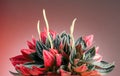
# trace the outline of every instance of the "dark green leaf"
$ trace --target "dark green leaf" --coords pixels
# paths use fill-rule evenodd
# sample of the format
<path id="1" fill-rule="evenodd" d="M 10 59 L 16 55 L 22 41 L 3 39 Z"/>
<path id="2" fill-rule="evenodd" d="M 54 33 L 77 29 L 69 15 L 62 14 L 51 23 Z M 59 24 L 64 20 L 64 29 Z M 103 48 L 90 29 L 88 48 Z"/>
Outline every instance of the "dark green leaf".
<path id="1" fill-rule="evenodd" d="M 79 43 L 76 47 L 76 51 L 77 55 L 76 57 L 80 59 L 82 56 L 84 52 L 81 48 L 81 45 Z"/>
<path id="2" fill-rule="evenodd" d="M 104 74 L 106 74 L 110 72 L 114 69 L 115 66 L 113 64 L 111 67 L 107 68 L 98 68 L 94 69 L 101 73 Z"/>
<path id="3" fill-rule="evenodd" d="M 80 66 L 85 63 L 85 61 L 81 59 L 80 59 L 77 64 L 77 66 Z"/>
<path id="4" fill-rule="evenodd" d="M 96 54 L 95 47 L 94 47 L 90 49 L 85 53 L 85 60 L 88 61 L 92 59 L 95 55 Z"/>
<path id="5" fill-rule="evenodd" d="M 44 67 L 44 64 L 37 63 L 31 62 L 27 62 L 29 63 L 25 63 L 24 66 L 28 68 L 32 68 L 32 66 L 35 66 L 40 68 Z"/>
<path id="6" fill-rule="evenodd" d="M 69 62 L 69 60 L 65 57 L 63 55 L 62 60 L 62 65 L 66 65 L 67 66 Z"/>
<path id="7" fill-rule="evenodd" d="M 72 49 L 71 46 L 70 46 L 67 44 L 65 44 L 63 49 L 66 54 L 69 55 L 70 55 L 71 49 Z"/>
<path id="8" fill-rule="evenodd" d="M 38 63 L 42 64 L 44 63 L 43 59 L 38 56 L 37 52 L 33 53 L 32 53 L 29 55 L 31 59 L 35 61 L 36 62 L 40 62 Z"/>
<path id="9" fill-rule="evenodd" d="M 86 65 L 88 66 L 88 70 L 90 70 L 90 71 L 95 69 L 95 65 L 90 64 Z"/>
<path id="10" fill-rule="evenodd" d="M 54 41 L 54 46 L 56 49 L 60 49 L 59 48 L 61 41 L 59 35 L 57 35 Z"/>
<path id="11" fill-rule="evenodd" d="M 45 46 L 49 48 L 51 48 L 50 42 L 48 38 L 46 38 Z"/>
<path id="12" fill-rule="evenodd" d="M 69 35 L 64 32 L 63 32 L 60 37 L 61 37 L 61 41 L 63 46 L 63 51 L 68 55 L 70 55 L 71 50 L 70 39 L 70 35 Z"/>
<path id="13" fill-rule="evenodd" d="M 45 45 L 47 48 L 51 48 L 50 42 L 47 36 L 46 40 Z M 52 38 L 52 44 L 53 42 L 53 38 L 51 34 L 50 33 L 51 40 Z"/>
<path id="14" fill-rule="evenodd" d="M 68 69 L 69 68 L 65 65 L 61 65 L 60 68 L 67 71 Z"/>
<path id="15" fill-rule="evenodd" d="M 39 58 L 43 59 L 43 49 L 48 50 L 48 49 L 42 42 L 38 41 L 36 43 L 36 51 L 39 57 Z"/>
<path id="16" fill-rule="evenodd" d="M 70 35 L 68 35 L 68 34 L 64 32 L 60 35 L 62 42 L 63 45 L 67 43 L 68 44 L 70 44 Z"/>
<path id="17" fill-rule="evenodd" d="M 62 32 L 60 36 L 61 36 L 62 39 L 64 37 L 68 35 L 67 34 L 65 31 L 63 32 Z"/>
<path id="18" fill-rule="evenodd" d="M 103 68 L 108 68 L 114 65 L 115 64 L 111 64 L 107 62 L 103 61 L 99 62 L 94 62 L 93 64 L 98 67 Z"/>
<path id="19" fill-rule="evenodd" d="M 82 38 L 81 36 L 79 39 L 78 37 L 78 39 L 75 43 L 76 46 L 80 44 L 82 49 L 85 50 L 87 46 L 86 45 L 83 39 Z"/>

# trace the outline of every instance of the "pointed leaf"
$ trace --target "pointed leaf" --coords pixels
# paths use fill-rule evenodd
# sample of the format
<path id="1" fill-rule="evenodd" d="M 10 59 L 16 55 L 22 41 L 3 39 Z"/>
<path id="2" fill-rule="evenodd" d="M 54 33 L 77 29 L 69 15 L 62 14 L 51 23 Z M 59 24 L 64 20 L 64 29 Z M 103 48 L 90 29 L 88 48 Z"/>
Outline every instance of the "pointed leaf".
<path id="1" fill-rule="evenodd" d="M 94 62 L 93 65 L 94 65 L 101 68 L 108 68 L 114 66 L 114 63 L 111 64 L 107 62 L 103 61 L 99 62 Z"/>
<path id="2" fill-rule="evenodd" d="M 33 53 L 32 52 L 29 56 L 30 58 L 36 62 L 39 62 L 40 64 L 44 64 L 44 63 L 43 59 L 38 56 L 37 52 Z"/>
<path id="3" fill-rule="evenodd" d="M 94 70 L 95 70 L 95 65 L 91 64 L 88 64 L 87 66 L 89 71 Z"/>
<path id="4" fill-rule="evenodd" d="M 44 68 L 44 64 L 36 63 L 38 62 L 29 62 L 22 65 L 28 68 L 32 68 L 33 66 L 42 68 L 43 66 Z"/>
<path id="5" fill-rule="evenodd" d="M 43 59 L 43 52 L 44 48 L 46 50 L 48 50 L 48 49 L 44 44 L 39 41 L 37 41 L 36 44 L 36 51 L 39 57 L 39 58 Z"/>
<path id="6" fill-rule="evenodd" d="M 87 47 L 85 42 L 82 38 L 81 36 L 79 39 L 78 37 L 78 39 L 75 43 L 76 46 L 81 45 L 82 50 L 85 50 L 86 48 Z"/>
<path id="7" fill-rule="evenodd" d="M 51 54 L 55 56 L 55 54 L 58 54 L 58 51 L 55 49 L 50 49 L 48 50 L 52 53 Z"/>
<path id="8" fill-rule="evenodd" d="M 107 68 L 98 68 L 94 69 L 96 70 L 102 74 L 106 74 L 112 71 L 115 67 L 113 64 L 111 67 Z"/>
<path id="9" fill-rule="evenodd" d="M 51 67 L 54 63 L 55 58 L 54 57 L 49 51 L 43 50 L 44 63 L 44 66 L 47 67 Z"/>
<path id="10" fill-rule="evenodd" d="M 54 41 L 54 46 L 56 49 L 60 49 L 59 48 L 61 41 L 59 35 L 57 35 Z"/>
<path id="11" fill-rule="evenodd" d="M 28 44 L 29 49 L 35 49 L 35 44 L 31 43 L 33 42 L 27 41 L 27 46 Z"/>
<path id="12" fill-rule="evenodd" d="M 14 66 L 21 64 L 23 64 L 27 62 L 31 62 L 31 60 L 30 59 L 26 59 L 23 55 L 20 55 L 10 58 L 10 60 Z"/>
<path id="13" fill-rule="evenodd" d="M 51 48 L 51 45 L 49 40 L 47 36 L 45 43 L 45 44 L 47 48 Z M 50 35 L 52 43 L 53 45 L 53 39 L 51 33 Z"/>
<path id="14" fill-rule="evenodd" d="M 29 76 L 38 76 L 42 74 L 44 74 L 45 70 L 45 68 L 39 68 L 35 66 L 34 66 L 30 69 L 31 68 L 26 68 L 27 70 L 31 75 Z"/>
<path id="15" fill-rule="evenodd" d="M 35 50 L 29 49 L 22 49 L 21 52 L 23 56 L 29 59 L 30 57 L 28 56 L 32 53 L 37 52 Z"/>
<path id="16" fill-rule="evenodd" d="M 88 61 L 86 60 L 91 60 L 95 55 L 96 54 L 95 47 L 94 47 L 90 49 L 85 53 L 85 60 Z"/>
<path id="17" fill-rule="evenodd" d="M 27 69 L 26 67 L 21 64 L 16 66 L 15 67 L 18 72 L 19 70 L 21 74 L 27 76 L 31 75 Z"/>
<path id="18" fill-rule="evenodd" d="M 92 45 L 94 35 L 87 35 L 89 36 L 85 36 L 83 39 L 85 42 L 88 48 L 89 47 Z"/>
<path id="19" fill-rule="evenodd" d="M 56 54 L 56 65 L 59 67 L 61 65 L 62 61 L 62 55 L 60 54 Z"/>

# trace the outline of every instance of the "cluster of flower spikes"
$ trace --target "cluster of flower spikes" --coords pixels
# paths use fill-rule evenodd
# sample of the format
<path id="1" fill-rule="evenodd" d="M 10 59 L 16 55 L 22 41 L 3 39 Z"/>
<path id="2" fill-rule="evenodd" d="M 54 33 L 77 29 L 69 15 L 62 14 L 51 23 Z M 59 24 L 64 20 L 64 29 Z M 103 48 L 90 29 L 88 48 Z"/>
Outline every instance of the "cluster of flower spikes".
<path id="1" fill-rule="evenodd" d="M 72 36 L 64 32 L 60 34 L 58 34 L 55 32 L 51 30 L 49 30 L 49 34 L 50 38 L 48 36 L 48 31 L 45 29 L 44 31 L 39 33 L 40 39 L 41 40 L 36 40 L 33 38 L 32 37 L 32 42 L 28 41 L 27 40 L 28 49 L 22 49 L 21 51 L 22 55 L 20 55 L 10 58 L 11 61 L 13 65 L 14 65 L 17 72 L 18 73 L 16 73 L 9 71 L 15 76 L 54 76 L 70 76 L 74 75 L 79 76 L 100 76 L 103 74 L 105 74 L 111 72 L 115 66 L 114 65 L 113 63 L 111 64 L 102 60 L 102 56 L 98 53 L 99 47 L 92 46 L 93 42 L 93 35 L 86 36 L 82 37 L 79 37 L 73 45 L 73 40 Z M 51 38 L 51 42 L 50 40 Z"/>

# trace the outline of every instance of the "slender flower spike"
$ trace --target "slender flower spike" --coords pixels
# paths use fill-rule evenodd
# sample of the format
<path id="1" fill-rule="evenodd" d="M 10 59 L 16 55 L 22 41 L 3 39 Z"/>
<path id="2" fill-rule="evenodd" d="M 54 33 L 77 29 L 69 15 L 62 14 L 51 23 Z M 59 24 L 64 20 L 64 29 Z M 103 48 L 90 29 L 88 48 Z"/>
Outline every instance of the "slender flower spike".
<path id="1" fill-rule="evenodd" d="M 52 40 L 49 33 L 49 26 L 46 15 L 45 10 L 44 8 L 43 10 L 43 14 L 46 25 L 47 31 L 47 35 L 50 42 L 51 48 L 53 48 Z"/>
<path id="2" fill-rule="evenodd" d="M 40 30 L 40 21 L 38 19 L 37 27 L 39 38 L 41 42 L 41 38 L 40 35 L 41 37 Z"/>
<path id="3" fill-rule="evenodd" d="M 38 36 L 39 34 L 39 38 L 37 41 L 33 36 L 32 39 L 32 43 L 31 41 L 27 41 L 28 48 L 25 48 L 21 49 L 21 54 L 10 58 L 11 63 L 12 63 L 15 68 L 17 72 L 17 73 L 12 72 L 10 71 L 11 74 L 13 74 L 13 76 L 100 76 L 104 74 L 106 74 L 110 72 L 114 69 L 115 65 L 102 60 L 103 58 L 103 56 L 99 54 L 99 47 L 95 47 L 93 44 L 93 35 L 89 35 L 84 37 L 79 37 L 76 42 L 73 35 L 75 23 L 77 19 L 76 18 L 74 19 L 70 28 L 70 34 L 68 34 L 64 32 L 60 34 L 58 32 L 57 36 L 56 33 L 54 30 L 50 30 L 45 11 L 45 9 L 43 9 L 43 15 L 46 25 L 44 31 L 41 31 L 40 28 L 40 21 L 38 20 L 37 26 Z"/>
<path id="4" fill-rule="evenodd" d="M 42 42 L 45 44 L 46 42 L 47 37 L 48 38 L 46 29 L 44 27 L 44 31 L 40 33 L 41 41 Z M 56 32 L 52 30 L 49 30 L 49 32 L 51 35 L 53 39 L 53 41 L 56 37 Z"/>
<path id="5" fill-rule="evenodd" d="M 74 38 L 73 34 L 74 30 L 74 26 L 77 19 L 75 18 L 72 23 L 71 27 L 70 28 L 70 33 L 72 40 L 72 47 L 74 47 Z"/>

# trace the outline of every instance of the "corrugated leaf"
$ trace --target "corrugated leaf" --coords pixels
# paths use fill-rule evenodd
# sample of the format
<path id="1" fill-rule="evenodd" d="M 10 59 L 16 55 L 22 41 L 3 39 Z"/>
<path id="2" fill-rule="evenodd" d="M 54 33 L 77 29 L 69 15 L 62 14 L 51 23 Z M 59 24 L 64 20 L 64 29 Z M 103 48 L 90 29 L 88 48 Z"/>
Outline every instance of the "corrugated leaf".
<path id="1" fill-rule="evenodd" d="M 106 74 L 110 72 L 114 69 L 115 66 L 113 64 L 111 67 L 107 68 L 98 68 L 94 69 L 101 73 L 104 74 Z"/>
<path id="2" fill-rule="evenodd" d="M 76 46 L 80 44 L 82 49 L 83 50 L 87 49 L 85 48 L 87 47 L 85 42 L 82 38 L 81 36 L 79 39 L 78 37 L 78 39 L 75 43 Z"/>
<path id="3" fill-rule="evenodd" d="M 93 64 L 98 67 L 103 68 L 108 68 L 114 65 L 114 64 L 115 63 L 111 64 L 110 63 L 103 61 L 99 62 L 94 62 Z"/>
<path id="4" fill-rule="evenodd" d="M 90 49 L 85 53 L 85 60 L 87 61 L 88 59 L 88 61 L 92 59 L 95 55 L 96 54 L 95 47 L 94 47 Z"/>
<path id="5" fill-rule="evenodd" d="M 60 49 L 59 48 L 61 41 L 59 35 L 57 35 L 54 41 L 54 46 L 56 49 Z"/>
<path id="6" fill-rule="evenodd" d="M 44 67 L 44 64 L 41 64 L 37 62 L 27 62 L 29 63 L 24 63 L 26 64 L 22 65 L 28 68 L 32 68 L 32 66 L 39 67 L 40 68 Z"/>
<path id="7" fill-rule="evenodd" d="M 48 49 L 42 42 L 38 41 L 36 43 L 36 51 L 39 57 L 39 58 L 43 59 L 43 49 L 48 50 Z"/>

